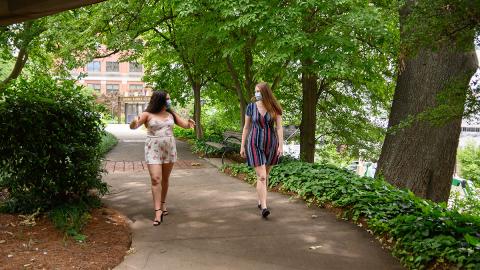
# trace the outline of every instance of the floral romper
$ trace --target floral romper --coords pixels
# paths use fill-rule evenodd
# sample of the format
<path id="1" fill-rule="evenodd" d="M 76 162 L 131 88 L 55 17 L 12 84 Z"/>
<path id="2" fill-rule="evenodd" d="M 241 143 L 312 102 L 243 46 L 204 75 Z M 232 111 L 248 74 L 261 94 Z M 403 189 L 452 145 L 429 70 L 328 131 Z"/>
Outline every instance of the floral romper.
<path id="1" fill-rule="evenodd" d="M 177 157 L 177 153 L 175 139 L 173 135 L 173 131 L 174 121 L 173 116 L 170 114 L 168 118 L 164 120 L 154 119 L 150 119 L 148 122 L 148 127 L 147 138 L 145 144 L 145 159 L 147 164 L 159 164 L 172 163 L 176 162 Z"/>

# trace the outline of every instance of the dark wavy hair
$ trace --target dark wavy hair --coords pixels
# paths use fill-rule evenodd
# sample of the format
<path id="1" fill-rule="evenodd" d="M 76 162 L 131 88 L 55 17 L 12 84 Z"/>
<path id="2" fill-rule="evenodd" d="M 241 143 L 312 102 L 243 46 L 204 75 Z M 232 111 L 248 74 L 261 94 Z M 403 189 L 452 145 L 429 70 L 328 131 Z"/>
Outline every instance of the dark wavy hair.
<path id="1" fill-rule="evenodd" d="M 151 98 L 147 107 L 144 111 L 154 114 L 161 112 L 167 105 L 167 92 L 163 90 L 154 90 L 152 94 Z M 166 111 L 172 115 L 174 119 L 174 122 L 177 123 L 177 120 L 175 115 L 171 109 L 172 108 L 167 108 Z"/>

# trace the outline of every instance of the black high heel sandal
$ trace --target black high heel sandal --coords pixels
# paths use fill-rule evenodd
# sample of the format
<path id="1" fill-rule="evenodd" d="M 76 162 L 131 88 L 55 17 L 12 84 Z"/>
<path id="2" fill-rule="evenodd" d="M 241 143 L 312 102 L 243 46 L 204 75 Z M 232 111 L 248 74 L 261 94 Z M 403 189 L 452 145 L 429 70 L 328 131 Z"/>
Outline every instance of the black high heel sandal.
<path id="1" fill-rule="evenodd" d="M 168 210 L 163 210 L 162 212 L 164 216 L 168 215 Z M 166 202 L 161 202 L 162 204 L 166 204 Z"/>
<path id="2" fill-rule="evenodd" d="M 163 221 L 163 217 L 164 215 L 162 210 L 160 209 L 155 209 L 155 212 L 160 211 L 162 212 L 160 217 L 160 221 L 155 219 L 153 223 L 153 226 L 159 226 Z"/>
<path id="3" fill-rule="evenodd" d="M 270 212 L 268 208 L 265 208 L 263 209 L 261 214 L 263 218 L 267 219 L 267 218 L 270 214 Z"/>

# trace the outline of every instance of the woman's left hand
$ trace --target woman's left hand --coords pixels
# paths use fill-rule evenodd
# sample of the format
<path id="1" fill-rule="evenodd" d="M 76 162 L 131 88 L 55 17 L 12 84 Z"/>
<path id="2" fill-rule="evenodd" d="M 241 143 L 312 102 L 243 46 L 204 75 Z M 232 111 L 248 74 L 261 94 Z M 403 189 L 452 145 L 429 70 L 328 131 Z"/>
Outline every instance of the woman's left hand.
<path id="1" fill-rule="evenodd" d="M 194 120 L 190 119 L 188 121 L 188 128 L 194 128 L 196 124 Z"/>
<path id="2" fill-rule="evenodd" d="M 279 146 L 277 151 L 277 155 L 280 157 L 281 156 L 283 156 L 283 146 Z"/>

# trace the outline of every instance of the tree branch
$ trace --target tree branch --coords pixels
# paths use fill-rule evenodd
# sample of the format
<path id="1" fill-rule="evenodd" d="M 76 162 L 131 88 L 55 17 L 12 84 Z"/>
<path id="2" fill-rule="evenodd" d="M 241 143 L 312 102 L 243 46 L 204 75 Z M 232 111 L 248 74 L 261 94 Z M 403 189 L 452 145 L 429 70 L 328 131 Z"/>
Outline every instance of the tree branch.
<path id="1" fill-rule="evenodd" d="M 233 81 L 234 81 L 236 91 L 239 98 L 240 102 L 244 102 L 245 101 L 240 99 L 244 99 L 240 80 L 238 74 L 235 69 L 232 61 L 229 55 L 225 59 L 228 69 Z"/>
<path id="2" fill-rule="evenodd" d="M 273 82 L 272 85 L 271 90 L 274 91 L 276 89 L 280 82 L 282 78 L 283 77 L 281 72 L 287 67 L 290 62 L 290 60 L 286 60 L 284 64 L 282 65 L 282 69 L 279 74 L 275 77 Z"/>
<path id="3" fill-rule="evenodd" d="M 93 56 L 93 58 L 97 59 L 98 58 L 105 58 L 115 54 L 121 51 L 119 50 L 121 49 L 116 49 L 111 52 L 106 54 L 98 54 Z"/>
<path id="4" fill-rule="evenodd" d="M 9 75 L 0 85 L 1 88 L 11 81 L 12 80 L 16 79 L 20 75 L 23 68 L 28 59 L 28 55 L 27 51 L 23 46 L 19 51 L 17 57 L 14 67 Z"/>

